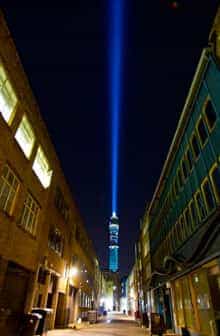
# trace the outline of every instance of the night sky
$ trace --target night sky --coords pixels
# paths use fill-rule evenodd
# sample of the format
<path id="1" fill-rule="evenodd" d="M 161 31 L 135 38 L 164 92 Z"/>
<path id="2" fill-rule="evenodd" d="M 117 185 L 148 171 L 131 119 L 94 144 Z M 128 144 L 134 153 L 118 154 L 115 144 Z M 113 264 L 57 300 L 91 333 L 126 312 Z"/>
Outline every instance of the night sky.
<path id="1" fill-rule="evenodd" d="M 74 0 L 72 6 L 65 5 L 65 1 L 60 2 L 63 6 L 40 6 L 40 2 L 33 2 L 32 7 L 12 4 L 8 1 L 1 6 L 4 12 L 22 62 L 59 157 L 64 171 L 94 244 L 102 266 L 107 266 L 108 219 L 111 214 L 111 145 L 108 74 L 109 58 L 108 28 L 111 20 L 108 14 L 108 1 Z M 122 108 L 121 113 L 118 206 L 118 214 L 120 221 L 120 261 L 122 274 L 129 272 L 133 263 L 134 253 L 133 245 L 138 235 L 140 219 L 143 215 L 146 203 L 150 201 L 155 188 L 179 118 L 202 48 L 207 45 L 208 34 L 216 12 L 218 1 L 206 0 L 198 1 L 190 0 L 177 2 L 177 7 L 167 0 L 124 0 L 125 2 L 122 82 Z"/>

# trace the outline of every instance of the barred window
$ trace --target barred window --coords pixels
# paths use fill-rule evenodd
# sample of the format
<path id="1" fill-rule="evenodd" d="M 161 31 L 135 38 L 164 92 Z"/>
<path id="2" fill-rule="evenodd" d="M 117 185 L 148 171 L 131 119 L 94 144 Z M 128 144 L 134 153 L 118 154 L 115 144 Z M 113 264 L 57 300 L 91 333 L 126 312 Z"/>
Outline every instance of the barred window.
<path id="1" fill-rule="evenodd" d="M 14 109 L 16 105 L 17 101 L 17 99 L 12 87 L 2 66 L 1 64 L 0 67 L 0 112 L 7 123 L 9 123 Z"/>
<path id="2" fill-rule="evenodd" d="M 35 236 L 36 234 L 37 222 L 39 211 L 39 207 L 37 203 L 29 193 L 28 192 L 27 198 L 26 198 L 22 212 L 20 225 L 27 231 L 31 233 L 31 234 Z"/>
<path id="3" fill-rule="evenodd" d="M 0 180 L 0 208 L 9 214 L 11 214 L 13 206 L 19 186 L 19 181 L 12 170 L 10 169 L 8 165 L 5 165 L 3 169 L 2 174 Z"/>

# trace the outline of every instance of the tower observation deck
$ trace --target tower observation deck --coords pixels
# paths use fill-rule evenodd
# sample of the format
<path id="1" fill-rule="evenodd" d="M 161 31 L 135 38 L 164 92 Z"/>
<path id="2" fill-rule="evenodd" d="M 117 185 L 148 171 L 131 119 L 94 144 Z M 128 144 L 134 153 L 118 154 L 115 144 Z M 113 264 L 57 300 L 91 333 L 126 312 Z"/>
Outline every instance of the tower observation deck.
<path id="1" fill-rule="evenodd" d="M 117 214 L 113 212 L 109 222 L 109 270 L 113 272 L 117 272 L 119 268 L 119 262 L 118 258 L 119 252 L 118 238 L 119 234 L 119 221 L 117 216 L 115 215 Z"/>

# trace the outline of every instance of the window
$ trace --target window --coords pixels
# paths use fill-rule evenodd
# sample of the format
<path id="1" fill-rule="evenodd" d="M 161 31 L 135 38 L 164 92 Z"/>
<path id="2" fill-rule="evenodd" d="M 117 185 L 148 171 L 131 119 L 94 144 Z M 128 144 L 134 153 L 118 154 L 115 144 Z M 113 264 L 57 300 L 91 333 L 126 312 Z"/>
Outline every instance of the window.
<path id="1" fill-rule="evenodd" d="M 32 167 L 34 171 L 35 172 L 44 188 L 48 188 L 51 182 L 52 172 L 52 170 L 50 170 L 50 167 L 47 159 L 41 147 L 39 147 Z"/>
<path id="2" fill-rule="evenodd" d="M 200 149 L 199 147 L 198 140 L 195 134 L 192 136 L 192 140 L 191 141 L 194 154 L 195 159 L 197 159 L 200 153 Z"/>
<path id="3" fill-rule="evenodd" d="M 220 169 L 216 164 L 212 169 L 210 174 L 211 180 L 213 186 L 217 201 L 220 201 Z"/>
<path id="4" fill-rule="evenodd" d="M 181 237 L 181 241 L 184 241 L 185 239 L 186 234 L 185 229 L 184 217 L 181 215 L 179 220 L 180 232 Z"/>
<path id="5" fill-rule="evenodd" d="M 192 229 L 192 224 L 191 226 L 192 219 L 191 219 L 189 207 L 186 207 L 184 214 L 185 221 L 186 225 L 186 232 L 188 236 L 191 233 Z"/>
<path id="6" fill-rule="evenodd" d="M 28 121 L 26 116 L 24 115 L 18 128 L 15 135 L 15 138 L 19 144 L 24 153 L 27 158 L 29 158 L 31 154 L 35 140 L 34 133 L 30 124 Z"/>
<path id="7" fill-rule="evenodd" d="M 47 271 L 43 269 L 41 268 L 43 267 L 40 267 L 38 275 L 38 283 L 43 284 L 45 284 L 46 283 Z"/>
<path id="8" fill-rule="evenodd" d="M 5 165 L 3 169 L 2 174 L 0 180 L 0 208 L 5 211 L 9 214 L 11 214 L 16 195 L 19 187 L 19 182 L 13 171 L 10 169 L 8 165 Z"/>
<path id="9" fill-rule="evenodd" d="M 215 205 L 215 203 L 211 187 L 209 182 L 208 179 L 206 179 L 202 186 L 203 193 L 205 198 L 206 203 L 208 212 L 214 209 Z"/>
<path id="10" fill-rule="evenodd" d="M 36 234 L 37 221 L 39 212 L 39 207 L 37 203 L 29 193 L 28 192 L 27 198 L 26 198 L 22 212 L 20 225 L 27 231 L 31 233 L 34 237 Z"/>
<path id="11" fill-rule="evenodd" d="M 205 107 L 205 114 L 209 129 L 211 130 L 213 129 L 216 122 L 217 117 L 212 103 L 210 99 L 206 102 Z"/>
<path id="12" fill-rule="evenodd" d="M 184 179 L 186 180 L 188 175 L 187 170 L 187 168 L 185 160 L 183 160 L 182 163 L 182 170 Z"/>
<path id="13" fill-rule="evenodd" d="M 174 181 L 174 185 L 176 197 L 178 196 L 179 188 L 178 181 L 177 180 L 177 176 Z"/>
<path id="14" fill-rule="evenodd" d="M 206 210 L 204 200 L 200 192 L 201 191 L 197 192 L 196 197 L 197 206 L 199 211 L 200 219 L 203 220 L 206 216 Z"/>
<path id="15" fill-rule="evenodd" d="M 195 226 L 198 222 L 198 216 L 196 211 L 195 204 L 194 200 L 192 200 L 191 199 L 190 204 L 189 206 L 191 215 L 192 223 L 191 228 L 192 226 L 192 231 L 194 231 L 194 228 Z"/>
<path id="16" fill-rule="evenodd" d="M 179 168 L 177 173 L 179 184 L 180 189 L 181 189 L 183 185 L 183 181 L 181 171 Z"/>
<path id="17" fill-rule="evenodd" d="M 55 205 L 56 207 L 59 211 L 63 218 L 64 218 L 65 222 L 68 222 L 69 218 L 69 209 L 68 205 L 67 205 L 62 192 L 60 188 L 58 187 L 57 186 L 55 193 Z"/>
<path id="18" fill-rule="evenodd" d="M 61 233 L 58 229 L 53 227 L 54 228 L 51 228 L 48 239 L 48 246 L 58 254 L 61 256 L 63 255 L 64 241 L 63 237 Z"/>
<path id="19" fill-rule="evenodd" d="M 208 137 L 208 135 L 205 124 L 202 118 L 199 121 L 197 128 L 200 140 L 202 146 L 204 145 Z"/>
<path id="20" fill-rule="evenodd" d="M 181 240 L 180 235 L 179 221 L 178 220 L 175 224 L 175 237 L 177 248 L 179 245 Z"/>
<path id="21" fill-rule="evenodd" d="M 0 112 L 7 123 L 10 123 L 13 112 L 17 102 L 17 99 L 15 94 L 10 83 L 2 66 L 0 64 Z"/>
<path id="22" fill-rule="evenodd" d="M 186 153 L 186 157 L 188 164 L 189 169 L 191 172 L 193 165 L 193 157 L 192 153 L 191 148 L 188 148 L 187 152 Z"/>

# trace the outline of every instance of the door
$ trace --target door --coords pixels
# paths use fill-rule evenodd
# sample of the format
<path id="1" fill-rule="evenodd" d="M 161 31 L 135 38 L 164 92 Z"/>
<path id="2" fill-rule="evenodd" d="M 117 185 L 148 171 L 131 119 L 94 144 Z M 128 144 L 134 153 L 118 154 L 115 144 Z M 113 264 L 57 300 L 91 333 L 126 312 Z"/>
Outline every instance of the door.
<path id="1" fill-rule="evenodd" d="M 3 289 L 1 301 L 1 308 L 3 308 L 6 313 L 5 316 L 5 321 L 1 324 L 1 328 L 6 328 L 4 329 L 0 330 L 0 334 L 5 336 L 10 335 L 17 335 L 17 331 L 24 312 L 26 298 L 28 285 L 29 284 L 30 272 L 22 268 L 18 265 L 14 263 L 9 262 L 8 267 L 6 273 Z"/>

